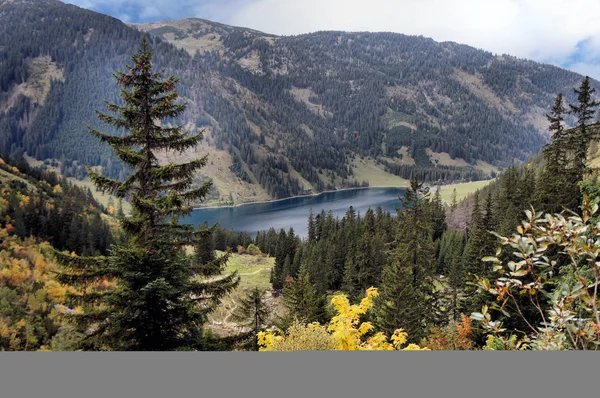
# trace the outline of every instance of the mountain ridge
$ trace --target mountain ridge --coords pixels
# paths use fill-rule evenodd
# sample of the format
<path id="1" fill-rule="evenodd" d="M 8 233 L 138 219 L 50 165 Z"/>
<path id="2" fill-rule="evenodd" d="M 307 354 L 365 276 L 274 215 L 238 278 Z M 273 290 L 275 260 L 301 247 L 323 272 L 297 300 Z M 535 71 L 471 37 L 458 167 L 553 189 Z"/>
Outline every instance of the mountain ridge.
<path id="1" fill-rule="evenodd" d="M 499 56 L 467 45 L 393 33 L 323 31 L 295 36 L 278 36 L 201 19 L 189 19 L 142 24 L 126 24 L 114 18 L 52 0 L 2 2 L 0 18 L 4 23 L 0 48 L 11 48 L 0 60 L 5 73 L 0 73 L 0 128 L 10 132 L 0 139 L 0 150 L 16 155 L 26 153 L 38 159 L 59 159 L 68 175 L 84 177 L 83 165 L 99 166 L 112 177 L 124 177 L 126 172 L 109 152 L 87 136 L 84 125 L 98 126 L 92 109 L 102 109 L 104 100 L 119 100 L 110 72 L 125 65 L 144 31 L 154 37 L 156 66 L 181 78 L 180 95 L 191 104 L 181 121 L 193 130 L 205 128 L 206 142 L 184 158 L 210 152 L 212 163 L 199 181 L 212 176 L 216 187 L 210 199 L 212 205 L 282 198 L 296 195 L 352 186 L 398 184 L 414 175 L 431 183 L 483 179 L 536 153 L 547 139 L 545 112 L 559 90 L 569 99 L 581 76 L 557 67 L 505 55 Z M 32 65 L 47 65 L 40 73 L 51 82 L 42 102 L 17 92 L 34 74 Z M 46 37 L 26 37 L 15 31 L 14 20 L 24 20 L 24 28 L 45 33 Z M 47 14 L 63 19 L 61 23 L 45 18 Z M 50 50 L 50 37 L 59 49 Z"/>

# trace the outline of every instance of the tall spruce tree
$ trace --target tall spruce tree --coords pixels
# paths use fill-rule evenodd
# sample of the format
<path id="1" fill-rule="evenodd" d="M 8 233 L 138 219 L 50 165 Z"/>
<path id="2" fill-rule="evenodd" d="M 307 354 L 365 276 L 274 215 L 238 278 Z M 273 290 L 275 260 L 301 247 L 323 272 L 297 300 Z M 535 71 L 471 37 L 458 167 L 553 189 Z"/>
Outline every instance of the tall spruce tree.
<path id="1" fill-rule="evenodd" d="M 589 127 L 590 122 L 592 121 L 596 112 L 596 108 L 600 103 L 591 97 L 597 90 L 591 86 L 590 76 L 586 76 L 578 89 L 573 90 L 578 97 L 578 101 L 577 105 L 570 104 L 570 113 L 577 117 L 577 128 L 571 130 L 566 141 L 568 148 L 572 151 L 573 161 L 573 176 L 576 182 L 582 181 L 588 169 L 587 160 L 587 153 L 592 139 L 597 138 L 595 131 Z"/>
<path id="2" fill-rule="evenodd" d="M 153 53 L 145 36 L 137 53 L 132 56 L 133 66 L 127 66 L 127 72 L 117 71 L 114 75 L 121 89 L 122 105 L 107 102 L 108 110 L 117 114 L 113 115 L 98 112 L 99 119 L 121 131 L 125 129 L 126 135 L 109 135 L 90 128 L 91 134 L 111 146 L 120 160 L 131 168 L 131 174 L 123 181 L 110 179 L 89 168 L 88 173 L 98 188 L 131 201 L 131 215 L 119 220 L 127 242 L 115 244 L 108 257 L 83 258 L 57 254 L 65 270 L 58 276 L 61 281 L 83 287 L 83 294 L 74 296 L 74 304 L 83 305 L 83 311 L 76 311 L 73 317 L 84 337 L 83 346 L 89 349 L 133 350 L 176 350 L 201 348 L 202 327 L 222 296 L 236 287 L 239 281 L 236 274 L 216 276 L 202 279 L 192 278 L 203 269 L 182 247 L 195 245 L 209 233 L 205 230 L 197 231 L 190 225 L 178 224 L 178 217 L 188 214 L 193 208 L 192 203 L 203 199 L 211 187 L 211 181 L 192 189 L 194 172 L 206 164 L 207 157 L 180 164 L 160 164 L 156 156 L 157 151 L 181 152 L 197 145 L 202 138 L 202 133 L 192 135 L 180 126 L 171 127 L 163 121 L 174 120 L 186 109 L 186 104 L 176 104 L 179 97 L 174 87 L 178 80 L 174 76 L 164 79 L 162 73 L 154 72 L 151 61 Z M 94 288 L 94 282 L 102 278 L 115 279 L 118 287 L 102 291 Z"/>
<path id="3" fill-rule="evenodd" d="M 201 275 L 209 277 L 211 276 L 220 274 L 223 270 L 227 262 L 229 255 L 228 253 L 217 257 L 215 251 L 215 247 L 214 236 L 215 226 L 211 227 L 205 222 L 201 229 L 206 233 L 199 238 L 195 245 L 194 260 L 197 268 L 196 272 Z"/>
<path id="4" fill-rule="evenodd" d="M 398 215 L 397 224 L 396 240 L 398 244 L 398 249 L 397 254 L 406 258 L 412 266 L 413 284 L 416 288 L 423 283 L 427 278 L 431 276 L 434 270 L 433 255 L 434 251 L 433 236 L 436 226 L 432 217 L 433 213 L 432 208 L 437 205 L 431 202 L 429 188 L 424 186 L 416 177 L 411 182 L 411 186 L 406 192 L 405 196 L 401 198 L 402 208 Z"/>
<path id="5" fill-rule="evenodd" d="M 565 209 L 576 210 L 579 200 L 579 190 L 575 181 L 572 177 L 567 155 L 568 139 L 564 126 L 564 118 L 565 110 L 562 94 L 558 94 L 550 113 L 545 116 L 550 123 L 549 129 L 552 135 L 552 141 L 543 148 L 543 154 L 545 162 L 545 166 L 540 176 L 538 187 L 536 194 L 536 210 L 553 213 L 557 213 Z"/>
<path id="6" fill-rule="evenodd" d="M 497 237 L 491 233 L 497 228 L 494 198 L 492 190 L 488 190 L 484 204 L 482 222 L 481 221 L 482 231 L 482 243 L 480 249 L 480 253 L 481 257 L 494 254 L 497 244 Z M 489 271 L 487 267 L 486 263 L 482 263 L 481 271 L 483 275 Z"/>
<path id="7" fill-rule="evenodd" d="M 391 336 L 397 328 L 402 328 L 407 332 L 409 337 L 417 341 L 419 337 L 423 337 L 423 333 L 425 329 L 425 325 L 421 311 L 423 298 L 415 288 L 412 281 L 412 270 L 409 264 L 398 259 L 392 259 L 384 268 L 382 274 L 382 283 L 379 289 L 379 296 L 374 300 L 373 317 L 373 322 L 378 331 L 383 331 L 386 335 Z"/>
<path id="8" fill-rule="evenodd" d="M 288 277 L 285 282 L 282 292 L 282 303 L 287 312 L 286 316 L 281 320 L 281 324 L 285 328 L 295 320 L 306 323 L 317 322 L 326 322 L 325 300 L 325 296 L 320 294 L 311 282 L 311 277 L 303 266 L 296 278 Z"/>
<path id="9" fill-rule="evenodd" d="M 473 206 L 470 219 L 468 225 L 468 238 L 463 258 L 464 266 L 465 271 L 475 274 L 479 274 L 481 263 L 481 247 L 483 246 L 485 238 L 484 236 L 483 217 L 479 201 L 479 190 L 473 195 Z"/>
<path id="10" fill-rule="evenodd" d="M 427 322 L 434 322 L 437 317 L 433 294 L 433 278 L 435 269 L 434 254 L 435 246 L 432 238 L 435 227 L 432 218 L 432 206 L 437 206 L 429 199 L 429 190 L 415 177 L 405 195 L 401 200 L 402 208 L 398 210 L 396 238 L 396 249 L 392 255 L 392 259 L 384 268 L 381 279 L 380 294 L 375 301 L 374 308 L 376 326 L 381 330 L 391 335 L 396 328 L 404 328 L 414 340 L 423 336 Z"/>
<path id="11" fill-rule="evenodd" d="M 450 208 L 452 213 L 453 212 L 456 210 L 456 209 L 458 205 L 457 196 L 457 191 L 455 187 L 452 192 Z"/>
<path id="12" fill-rule="evenodd" d="M 445 207 L 442 200 L 440 187 L 438 187 L 435 192 L 431 205 L 433 227 L 434 229 L 432 239 L 435 241 L 441 238 L 442 235 L 447 228 L 446 216 Z"/>
<path id="13" fill-rule="evenodd" d="M 289 263 L 291 261 L 290 256 L 288 237 L 284 229 L 280 229 L 280 231 L 277 237 L 277 241 L 275 251 L 275 264 L 271 272 L 271 276 L 270 281 L 272 283 L 273 289 L 277 290 L 281 290 L 284 284 L 285 279 L 287 275 L 283 274 L 286 270 L 285 269 L 286 258 Z M 288 268 L 289 271 L 289 265 Z"/>
<path id="14" fill-rule="evenodd" d="M 257 285 L 244 296 L 237 299 L 237 305 L 230 318 L 234 322 L 241 326 L 248 327 L 251 329 L 252 341 L 252 346 L 254 351 L 258 351 L 258 342 L 257 335 L 266 325 L 269 314 L 269 309 L 265 301 L 265 292 L 260 290 L 260 289 Z"/>
<path id="15" fill-rule="evenodd" d="M 451 293 L 450 309 L 454 320 L 458 319 L 460 305 L 459 300 L 459 293 L 465 284 L 465 278 L 464 265 L 462 259 L 465 243 L 465 234 L 461 231 L 449 229 L 442 236 L 440 244 L 440 254 L 438 260 L 442 274 L 446 276 Z"/>

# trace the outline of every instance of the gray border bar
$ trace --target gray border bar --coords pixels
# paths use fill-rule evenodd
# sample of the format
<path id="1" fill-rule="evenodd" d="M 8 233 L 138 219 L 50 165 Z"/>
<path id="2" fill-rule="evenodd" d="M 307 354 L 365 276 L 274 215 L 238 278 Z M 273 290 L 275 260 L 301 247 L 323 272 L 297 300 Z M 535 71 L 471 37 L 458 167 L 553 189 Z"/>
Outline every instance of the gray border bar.
<path id="1" fill-rule="evenodd" d="M 203 352 L 189 353 L 8 353 L 0 353 L 0 398 L 28 397 L 145 397 L 225 397 L 229 398 L 246 397 L 423 397 L 431 398 L 446 397 L 571 397 L 589 391 L 585 396 L 598 396 L 597 381 L 599 356 L 591 352 L 321 352 L 265 353 L 236 352 L 220 353 Z"/>

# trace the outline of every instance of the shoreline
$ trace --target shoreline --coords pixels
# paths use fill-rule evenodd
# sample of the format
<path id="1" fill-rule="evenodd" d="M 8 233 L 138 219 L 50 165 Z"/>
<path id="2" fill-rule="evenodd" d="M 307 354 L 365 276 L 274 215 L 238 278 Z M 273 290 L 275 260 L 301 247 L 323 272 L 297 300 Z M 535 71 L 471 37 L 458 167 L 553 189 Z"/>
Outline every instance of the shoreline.
<path id="1" fill-rule="evenodd" d="M 373 188 L 408 188 L 410 185 L 374 185 L 366 187 L 342 188 L 334 190 L 329 190 L 311 194 L 299 195 L 278 199 L 258 201 L 245 202 L 232 205 L 199 206 L 194 208 L 193 210 L 204 210 L 215 209 L 234 208 L 248 205 L 257 204 L 274 203 L 286 200 L 300 198 L 319 196 L 323 194 L 353 190 L 361 190 Z M 440 185 L 440 187 L 449 187 L 472 183 L 477 181 L 470 181 L 472 182 L 454 183 Z M 435 188 L 439 185 L 424 185 L 430 188 Z M 489 180 L 478 180 L 481 181 L 486 181 L 490 182 L 495 179 L 491 179 Z"/>
<path id="2" fill-rule="evenodd" d="M 230 208 L 234 208 L 242 206 L 255 204 L 274 203 L 286 200 L 300 198 L 312 197 L 322 195 L 322 194 L 339 192 L 353 190 L 361 190 L 373 188 L 406 188 L 409 186 L 371 186 L 367 187 L 344 188 L 333 190 L 329 190 L 311 194 L 301 195 L 297 195 L 289 197 L 279 199 L 260 201 L 256 201 L 240 203 L 232 205 L 214 206 L 196 207 L 192 210 L 202 210 L 215 209 Z"/>

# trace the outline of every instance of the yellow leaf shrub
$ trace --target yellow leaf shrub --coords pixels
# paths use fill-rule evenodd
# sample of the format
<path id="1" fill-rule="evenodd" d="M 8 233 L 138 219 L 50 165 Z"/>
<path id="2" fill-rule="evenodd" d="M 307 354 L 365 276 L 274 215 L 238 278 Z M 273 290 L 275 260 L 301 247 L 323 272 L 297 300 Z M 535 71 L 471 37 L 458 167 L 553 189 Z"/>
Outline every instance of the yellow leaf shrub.
<path id="1" fill-rule="evenodd" d="M 0 237 L 2 241 L 0 248 L 0 301 L 3 301 L 5 311 L 0 316 L 0 350 L 38 350 L 44 342 L 48 342 L 49 332 L 59 325 L 49 326 L 49 321 L 54 322 L 55 306 L 63 302 L 68 292 L 73 291 L 72 287 L 62 285 L 54 279 L 54 273 L 58 268 L 53 258 L 51 246 L 47 243 L 38 243 L 35 238 L 20 239 L 16 236 L 7 235 L 7 229 L 0 229 Z"/>
<path id="2" fill-rule="evenodd" d="M 373 305 L 373 300 L 378 294 L 377 289 L 372 287 L 367 290 L 367 296 L 357 305 L 351 305 L 347 297 L 342 294 L 335 295 L 331 301 L 337 313 L 326 327 L 317 323 L 305 325 L 296 322 L 283 334 L 276 334 L 270 331 L 259 333 L 258 340 L 261 351 L 290 351 L 313 350 L 428 350 L 417 345 L 411 344 L 403 348 L 408 336 L 402 329 L 395 330 L 390 342 L 383 332 L 376 333 L 365 340 L 365 336 L 373 331 L 374 327 L 368 322 L 360 322 L 360 316 L 365 314 Z"/>

